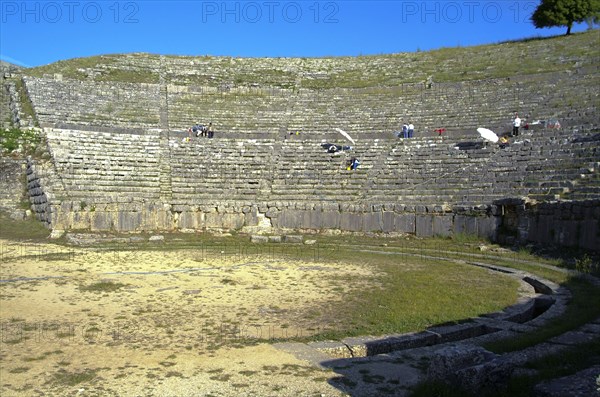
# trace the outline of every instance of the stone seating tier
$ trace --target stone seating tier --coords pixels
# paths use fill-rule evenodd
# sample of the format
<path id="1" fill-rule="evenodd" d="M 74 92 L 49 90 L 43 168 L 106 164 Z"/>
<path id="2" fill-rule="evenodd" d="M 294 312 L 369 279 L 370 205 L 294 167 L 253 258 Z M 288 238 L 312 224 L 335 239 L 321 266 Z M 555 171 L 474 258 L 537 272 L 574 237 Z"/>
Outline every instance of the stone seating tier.
<path id="1" fill-rule="evenodd" d="M 134 83 L 116 83 L 25 77 L 26 86 L 40 122 L 44 124 L 64 123 L 138 127 L 157 127 L 166 122 L 171 128 L 184 129 L 195 123 L 213 121 L 218 131 L 246 133 L 260 131 L 264 132 L 293 131 L 331 131 L 336 127 L 342 128 L 353 134 L 359 135 L 365 131 L 393 131 L 399 129 L 402 118 L 409 119 L 417 126 L 417 134 L 431 134 L 438 127 L 472 129 L 483 125 L 502 132 L 510 130 L 510 118 L 515 110 L 534 118 L 558 117 L 566 125 L 575 120 L 586 122 L 597 120 L 598 94 L 594 88 L 599 84 L 597 70 L 578 74 L 562 72 L 500 79 L 436 85 L 430 91 L 415 83 L 391 87 L 348 89 L 301 90 L 239 87 L 221 91 L 213 87 L 203 87 Z"/>
<path id="2" fill-rule="evenodd" d="M 124 195 L 140 198 L 159 200 L 158 180 L 160 173 L 158 169 L 159 143 L 157 134 L 139 135 L 100 133 L 85 131 L 51 130 L 45 131 L 56 169 L 70 198 L 84 200 L 88 202 L 100 202 L 113 201 L 115 196 Z"/>
<path id="3" fill-rule="evenodd" d="M 598 144 L 593 142 L 575 142 L 568 132 L 551 130 L 525 132 L 518 138 L 523 143 L 515 143 L 503 150 L 494 145 L 466 150 L 456 150 L 456 143 L 447 138 L 379 139 L 357 141 L 353 151 L 332 155 L 323 149 L 317 135 L 279 140 L 271 138 L 245 140 L 224 138 L 214 139 L 193 138 L 188 142 L 183 140 L 185 133 L 170 133 L 170 138 L 163 138 L 164 132 L 157 131 L 135 134 L 48 129 L 46 133 L 55 168 L 66 193 L 65 199 L 80 200 L 87 203 L 149 201 L 182 204 L 202 204 L 226 201 L 347 202 L 393 201 L 408 204 L 488 204 L 501 197 L 532 196 L 548 200 L 560 195 L 575 193 L 581 198 L 597 197 L 600 187 L 598 180 Z M 358 157 L 362 163 L 358 170 L 348 171 L 345 164 L 352 155 Z M 596 132 L 592 130 L 585 136 L 593 136 Z"/>

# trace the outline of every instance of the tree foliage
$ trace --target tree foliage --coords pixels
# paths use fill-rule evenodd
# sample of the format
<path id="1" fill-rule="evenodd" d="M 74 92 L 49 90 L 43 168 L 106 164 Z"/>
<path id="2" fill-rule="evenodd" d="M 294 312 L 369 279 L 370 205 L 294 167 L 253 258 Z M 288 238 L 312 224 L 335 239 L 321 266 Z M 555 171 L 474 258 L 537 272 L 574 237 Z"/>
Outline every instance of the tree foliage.
<path id="1" fill-rule="evenodd" d="M 541 28 L 563 26 L 567 26 L 567 35 L 570 34 L 573 24 L 577 22 L 582 22 L 590 18 L 597 19 L 600 14 L 600 0 L 542 0 L 541 3 L 534 12 L 531 19 L 536 28 Z"/>

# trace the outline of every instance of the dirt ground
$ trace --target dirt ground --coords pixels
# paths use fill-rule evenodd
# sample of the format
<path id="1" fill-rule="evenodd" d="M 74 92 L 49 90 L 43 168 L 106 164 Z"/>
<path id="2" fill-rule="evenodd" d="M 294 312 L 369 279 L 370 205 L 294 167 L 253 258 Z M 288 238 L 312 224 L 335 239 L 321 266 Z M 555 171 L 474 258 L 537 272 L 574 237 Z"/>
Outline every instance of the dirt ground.
<path id="1" fill-rule="evenodd" d="M 340 306 L 344 294 L 377 285 L 377 274 L 365 266 L 280 259 L 267 255 L 223 255 L 190 249 L 174 251 L 100 251 L 90 248 L 70 248 L 47 244 L 28 245 L 0 240 L 0 310 L 2 333 L 0 348 L 0 393 L 3 397 L 40 395 L 73 396 L 113 395 L 126 396 L 344 396 L 343 387 L 335 387 L 336 372 L 319 368 L 269 343 L 275 340 L 308 336 L 338 326 L 335 308 Z"/>

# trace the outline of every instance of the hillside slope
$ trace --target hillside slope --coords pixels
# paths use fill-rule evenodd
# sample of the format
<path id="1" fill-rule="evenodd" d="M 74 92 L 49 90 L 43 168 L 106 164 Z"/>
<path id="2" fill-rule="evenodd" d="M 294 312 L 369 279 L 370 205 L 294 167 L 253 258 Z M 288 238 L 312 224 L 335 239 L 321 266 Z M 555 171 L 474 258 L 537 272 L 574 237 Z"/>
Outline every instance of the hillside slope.
<path id="1" fill-rule="evenodd" d="M 220 86 L 253 86 L 287 88 L 355 88 L 391 86 L 407 83 L 424 81 L 431 75 L 435 82 L 453 82 L 497 78 L 548 72 L 557 72 L 592 66 L 597 67 L 600 59 L 600 31 L 593 31 L 573 35 L 462 48 L 445 48 L 428 52 L 405 53 L 373 56 L 318 58 L 243 58 L 200 56 L 164 56 L 141 53 L 114 55 L 106 55 L 66 60 L 23 71 L 28 76 L 41 77 L 45 74 L 61 74 L 66 78 L 85 80 L 142 83 L 159 83 L 161 76 L 169 83 L 185 85 Z"/>

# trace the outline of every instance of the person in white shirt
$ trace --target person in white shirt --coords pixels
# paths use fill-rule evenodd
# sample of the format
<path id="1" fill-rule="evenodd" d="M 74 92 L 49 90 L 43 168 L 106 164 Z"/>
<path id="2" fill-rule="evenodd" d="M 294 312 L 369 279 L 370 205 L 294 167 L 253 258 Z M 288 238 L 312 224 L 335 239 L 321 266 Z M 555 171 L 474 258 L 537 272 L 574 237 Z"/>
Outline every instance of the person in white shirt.
<path id="1" fill-rule="evenodd" d="M 513 121 L 513 131 L 512 136 L 518 136 L 519 132 L 519 129 L 521 125 L 521 119 L 519 118 L 517 113 L 515 113 L 515 117 Z"/>
<path id="2" fill-rule="evenodd" d="M 413 137 L 414 132 L 414 128 L 415 128 L 413 124 L 412 123 L 411 121 L 408 126 L 408 137 L 411 138 Z"/>

